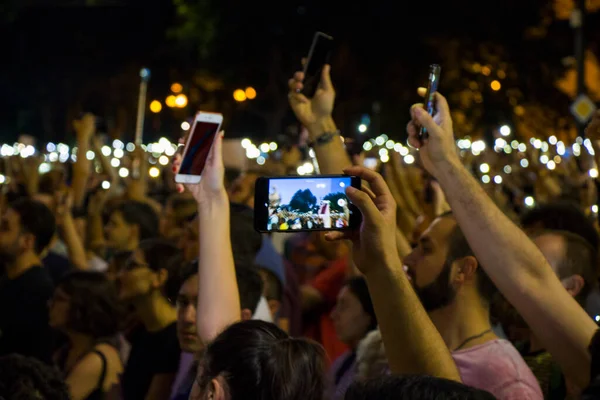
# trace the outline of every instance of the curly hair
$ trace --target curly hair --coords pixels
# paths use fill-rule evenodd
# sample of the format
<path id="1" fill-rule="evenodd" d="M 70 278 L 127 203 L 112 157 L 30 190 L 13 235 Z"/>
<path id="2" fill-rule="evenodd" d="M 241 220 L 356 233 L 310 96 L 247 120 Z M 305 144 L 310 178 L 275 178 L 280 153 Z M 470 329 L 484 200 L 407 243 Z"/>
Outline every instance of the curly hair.
<path id="1" fill-rule="evenodd" d="M 0 357 L 0 399 L 23 400 L 68 400 L 70 397 L 68 389 L 58 370 L 41 362 L 37 359 L 16 354 Z"/>
<path id="2" fill-rule="evenodd" d="M 59 282 L 58 287 L 64 291 L 70 298 L 70 314 L 68 320 L 68 328 L 83 334 L 90 335 L 96 339 L 112 337 L 118 333 L 120 317 L 122 313 L 116 289 L 113 283 L 103 273 L 83 271 L 76 271 L 68 274 Z"/>

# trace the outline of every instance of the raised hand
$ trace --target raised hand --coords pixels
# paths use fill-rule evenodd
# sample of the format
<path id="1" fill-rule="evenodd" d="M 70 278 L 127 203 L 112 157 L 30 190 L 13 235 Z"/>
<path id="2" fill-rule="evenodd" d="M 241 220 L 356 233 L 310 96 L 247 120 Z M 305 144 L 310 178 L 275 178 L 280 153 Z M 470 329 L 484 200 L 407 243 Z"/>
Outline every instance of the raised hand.
<path id="1" fill-rule="evenodd" d="M 96 129 L 96 119 L 94 115 L 90 113 L 85 113 L 81 119 L 73 121 L 73 127 L 76 132 L 78 140 L 90 140 L 95 133 Z"/>
<path id="2" fill-rule="evenodd" d="M 288 97 L 291 107 L 299 121 L 310 130 L 313 126 L 317 125 L 323 120 L 331 118 L 335 100 L 335 91 L 330 78 L 330 65 L 325 65 L 323 69 L 319 86 L 312 100 L 302 94 L 304 76 L 304 72 L 296 72 L 293 77 L 288 81 L 289 91 Z"/>
<path id="3" fill-rule="evenodd" d="M 349 239 L 353 241 L 353 256 L 358 269 L 362 272 L 374 265 L 384 257 L 398 257 L 397 248 L 395 239 L 396 229 L 396 204 L 389 189 L 381 175 L 363 167 L 352 167 L 344 170 L 344 174 L 360 177 L 369 184 L 370 189 L 364 188 L 360 190 L 349 186 L 346 191 L 347 196 L 360 211 L 363 219 L 359 229 L 351 232 L 344 232 L 336 231 L 327 233 L 325 237 L 329 240 Z"/>
<path id="4" fill-rule="evenodd" d="M 411 120 L 407 126 L 407 131 L 409 136 L 408 141 L 410 145 L 420 150 L 420 155 L 424 166 L 432 175 L 436 176 L 447 162 L 460 162 L 456 147 L 451 116 L 448 104 L 445 98 L 439 92 L 435 92 L 435 99 L 437 112 L 434 117 L 430 116 L 423 107 L 423 104 L 416 104 L 412 106 L 410 110 Z M 421 140 L 419 137 L 419 127 L 425 127 L 429 134 L 428 138 Z"/>

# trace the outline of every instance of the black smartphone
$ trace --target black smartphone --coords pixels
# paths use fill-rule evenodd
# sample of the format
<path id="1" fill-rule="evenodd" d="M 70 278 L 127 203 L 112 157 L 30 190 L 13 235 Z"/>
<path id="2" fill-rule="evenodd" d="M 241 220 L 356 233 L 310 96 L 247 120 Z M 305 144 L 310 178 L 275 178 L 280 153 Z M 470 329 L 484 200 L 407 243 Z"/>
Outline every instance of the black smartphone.
<path id="1" fill-rule="evenodd" d="M 321 32 L 316 32 L 308 55 L 304 69 L 304 75 L 303 86 L 304 84 L 303 94 L 309 98 L 312 98 L 315 94 L 319 85 L 324 65 L 329 63 L 330 56 L 333 45 L 333 37 Z"/>
<path id="2" fill-rule="evenodd" d="M 434 96 L 438 89 L 439 81 L 440 77 L 441 69 L 440 65 L 436 64 L 430 65 L 428 83 L 427 91 L 425 96 L 424 101 L 425 108 L 429 114 L 433 116 L 435 113 L 435 96 Z M 420 135 L 420 139 L 427 139 L 427 132 L 425 128 L 421 126 Z"/>
<path id="3" fill-rule="evenodd" d="M 255 190 L 254 225 L 258 232 L 289 232 L 331 230 L 344 230 L 358 228 L 363 218 L 355 205 L 351 203 L 346 195 L 346 188 L 350 186 L 360 189 L 361 181 L 358 177 L 342 175 L 329 175 L 331 176 L 261 177 L 256 181 Z"/>

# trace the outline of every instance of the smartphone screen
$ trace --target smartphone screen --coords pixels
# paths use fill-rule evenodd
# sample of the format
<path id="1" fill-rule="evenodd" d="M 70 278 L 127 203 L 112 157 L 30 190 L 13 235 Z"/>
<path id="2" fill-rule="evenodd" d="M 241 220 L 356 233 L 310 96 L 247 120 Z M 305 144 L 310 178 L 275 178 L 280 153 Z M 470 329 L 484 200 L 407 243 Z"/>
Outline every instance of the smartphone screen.
<path id="1" fill-rule="evenodd" d="M 214 122 L 200 121 L 196 121 L 190 134 L 190 142 L 188 146 L 187 151 L 180 167 L 179 174 L 184 175 L 192 175 L 197 176 L 201 175 L 204 168 L 213 142 L 219 128 L 219 124 Z"/>
<path id="2" fill-rule="evenodd" d="M 434 96 L 438 89 L 440 75 L 441 71 L 441 67 L 437 64 L 431 64 L 430 67 L 427 90 L 425 98 L 425 108 L 429 114 L 433 116 L 435 112 L 435 96 Z M 427 133 L 426 128 L 422 127 L 419 135 L 423 138 L 427 138 Z"/>
<path id="3" fill-rule="evenodd" d="M 333 44 L 333 38 L 321 32 L 317 32 L 314 37 L 308 56 L 304 71 L 304 88 L 303 92 L 308 98 L 312 98 L 316 92 L 321 78 L 323 66 L 329 62 L 329 60 Z"/>
<path id="4" fill-rule="evenodd" d="M 282 232 L 328 230 L 341 230 L 355 227 L 360 220 L 360 213 L 347 197 L 345 191 L 348 186 L 360 187 L 360 178 L 345 176 L 339 176 L 301 177 L 261 178 L 256 182 L 255 203 L 255 228 L 260 231 L 267 232 Z"/>

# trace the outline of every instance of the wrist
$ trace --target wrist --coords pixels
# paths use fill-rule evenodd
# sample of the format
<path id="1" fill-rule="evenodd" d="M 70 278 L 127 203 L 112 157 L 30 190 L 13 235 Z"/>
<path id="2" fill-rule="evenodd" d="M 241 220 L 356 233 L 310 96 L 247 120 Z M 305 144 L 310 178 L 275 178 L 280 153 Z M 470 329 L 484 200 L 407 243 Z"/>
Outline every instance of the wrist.
<path id="1" fill-rule="evenodd" d="M 322 134 L 326 132 L 333 132 L 337 131 L 337 127 L 330 114 L 329 116 L 324 117 L 317 119 L 317 121 L 309 126 L 306 127 L 309 133 L 310 139 L 314 140 Z"/>
<path id="2" fill-rule="evenodd" d="M 439 161 L 433 162 L 433 170 L 434 168 L 433 175 L 438 181 L 443 179 L 448 173 L 452 174 L 453 172 L 461 169 L 465 169 L 465 167 L 462 163 L 458 156 L 453 156 Z"/>

